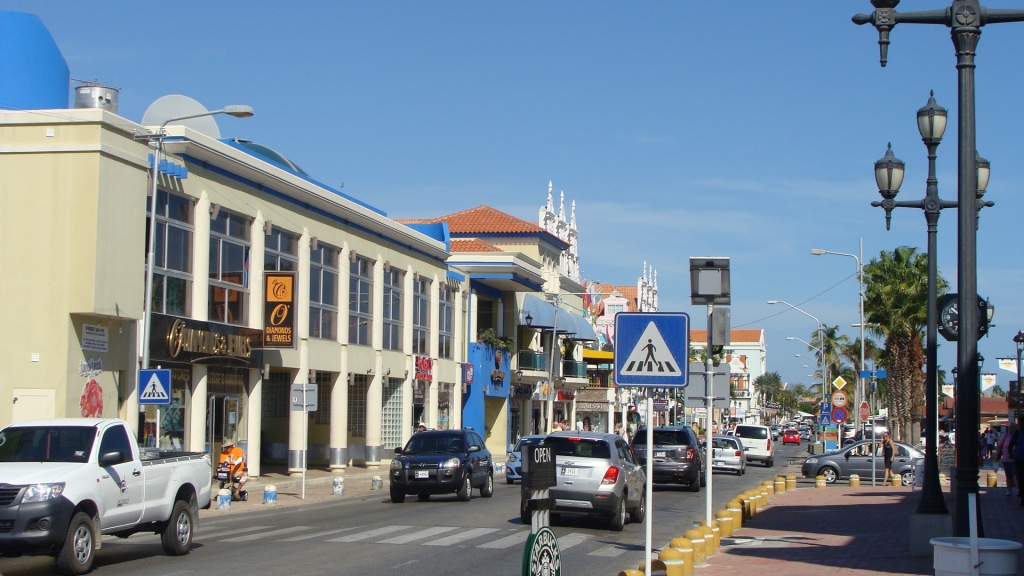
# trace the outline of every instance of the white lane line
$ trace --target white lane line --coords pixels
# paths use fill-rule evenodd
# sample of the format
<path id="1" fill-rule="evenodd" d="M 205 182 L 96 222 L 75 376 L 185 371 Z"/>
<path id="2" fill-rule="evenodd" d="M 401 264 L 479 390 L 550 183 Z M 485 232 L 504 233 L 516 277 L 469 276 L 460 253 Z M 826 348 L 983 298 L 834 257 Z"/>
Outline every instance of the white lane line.
<path id="1" fill-rule="evenodd" d="M 250 527 L 243 528 L 222 532 L 217 532 L 215 531 L 207 536 L 209 538 L 221 538 L 227 536 L 271 528 L 273 526 L 252 526 Z"/>
<path id="2" fill-rule="evenodd" d="M 510 536 L 507 536 L 491 542 L 477 546 L 478 548 L 497 549 L 506 549 L 526 541 L 530 533 L 530 530 L 523 530 Z"/>
<path id="3" fill-rule="evenodd" d="M 402 544 L 452 531 L 457 529 L 457 527 L 445 527 L 439 526 L 429 528 L 403 535 L 376 542 L 379 544 Z"/>
<path id="4" fill-rule="evenodd" d="M 568 549 L 585 541 L 591 537 L 587 534 L 581 533 L 570 533 L 570 534 L 557 538 L 559 551 Z"/>
<path id="5" fill-rule="evenodd" d="M 222 540 L 222 542 L 244 542 L 263 539 L 306 530 L 311 528 L 307 526 L 295 526 L 286 528 L 242 536 Z"/>
<path id="6" fill-rule="evenodd" d="M 476 528 L 470 530 L 433 541 L 423 543 L 423 545 L 436 546 L 448 546 L 485 535 L 500 531 L 495 528 Z"/>
<path id="7" fill-rule="evenodd" d="M 589 556 L 610 557 L 617 557 L 626 552 L 626 548 L 621 547 L 614 545 L 610 545 L 601 548 L 588 554 Z"/>
<path id="8" fill-rule="evenodd" d="M 355 542 L 410 528 L 412 526 L 400 526 L 394 525 L 392 526 L 388 526 L 355 534 L 327 540 L 329 542 Z"/>
<path id="9" fill-rule="evenodd" d="M 346 531 L 363 527 L 359 526 L 357 527 L 352 527 L 332 530 L 297 536 L 278 540 L 284 542 L 292 542 L 321 537 Z"/>

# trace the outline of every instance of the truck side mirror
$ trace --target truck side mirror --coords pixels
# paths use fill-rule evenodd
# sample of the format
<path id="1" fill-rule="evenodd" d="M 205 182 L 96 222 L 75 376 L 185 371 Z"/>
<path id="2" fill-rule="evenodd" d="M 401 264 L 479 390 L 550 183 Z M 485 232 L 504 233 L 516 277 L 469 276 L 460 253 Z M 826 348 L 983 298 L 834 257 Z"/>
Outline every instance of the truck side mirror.
<path id="1" fill-rule="evenodd" d="M 110 467 L 124 462 L 125 461 L 124 457 L 120 451 L 111 451 L 101 455 L 99 459 L 99 465 L 102 467 Z"/>

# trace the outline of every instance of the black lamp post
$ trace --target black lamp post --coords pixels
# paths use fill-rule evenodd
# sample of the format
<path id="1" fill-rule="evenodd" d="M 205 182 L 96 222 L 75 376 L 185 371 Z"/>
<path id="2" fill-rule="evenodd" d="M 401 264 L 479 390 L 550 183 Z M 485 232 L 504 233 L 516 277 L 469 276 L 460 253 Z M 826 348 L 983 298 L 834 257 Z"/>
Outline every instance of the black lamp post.
<path id="1" fill-rule="evenodd" d="M 1017 335 L 1014 336 L 1013 340 L 1016 344 L 1017 360 L 1016 366 L 1017 380 L 1014 386 L 1010 388 L 1010 392 L 1016 395 L 1021 391 L 1021 363 L 1022 353 L 1024 353 L 1024 331 L 1019 331 Z M 1012 424 L 1014 419 L 1012 419 L 1008 424 Z M 1018 415 L 1014 414 L 1015 418 Z"/>
<path id="2" fill-rule="evenodd" d="M 948 9 L 899 13 L 894 10 L 900 0 L 870 0 L 876 9 L 871 15 L 857 14 L 852 21 L 859 25 L 870 23 L 879 31 L 880 63 L 886 65 L 890 31 L 899 23 L 944 25 L 950 28 L 957 58 L 958 80 L 958 288 L 959 300 L 970 304 L 960 308 L 958 338 L 959 391 L 956 402 L 960 429 L 969 431 L 956 445 L 958 457 L 956 492 L 953 520 L 953 536 L 969 537 L 968 494 L 978 492 L 978 466 L 979 440 L 976 432 L 980 418 L 980 381 L 976 358 L 980 319 L 978 310 L 973 304 L 977 299 L 977 240 L 976 236 L 978 191 L 987 188 L 979 180 L 976 146 L 975 91 L 974 71 L 976 50 L 983 25 L 1024 21 L 1024 9 L 986 9 L 976 0 L 954 0 Z M 978 518 L 979 534 L 982 527 L 980 512 Z"/>

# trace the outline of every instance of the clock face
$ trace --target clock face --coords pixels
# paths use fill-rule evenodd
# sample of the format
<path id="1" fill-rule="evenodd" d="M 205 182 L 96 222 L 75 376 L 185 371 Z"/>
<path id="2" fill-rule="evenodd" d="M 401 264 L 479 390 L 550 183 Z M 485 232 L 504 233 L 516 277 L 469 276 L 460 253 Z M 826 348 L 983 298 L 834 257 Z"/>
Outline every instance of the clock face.
<path id="1" fill-rule="evenodd" d="M 942 324 L 944 329 L 953 336 L 958 336 L 958 330 L 959 317 L 958 310 L 958 302 L 954 300 L 945 305 L 940 313 L 940 321 Z"/>

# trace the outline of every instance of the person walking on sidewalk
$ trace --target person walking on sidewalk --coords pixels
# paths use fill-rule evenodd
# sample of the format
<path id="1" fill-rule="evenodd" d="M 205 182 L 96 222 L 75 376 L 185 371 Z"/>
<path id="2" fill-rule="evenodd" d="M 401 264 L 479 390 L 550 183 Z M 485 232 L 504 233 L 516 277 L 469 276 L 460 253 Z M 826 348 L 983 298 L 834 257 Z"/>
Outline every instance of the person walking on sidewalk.
<path id="1" fill-rule="evenodd" d="M 1024 418 L 1018 418 L 1016 429 L 1010 437 L 1008 444 L 1010 453 L 1014 462 L 1015 472 L 1015 478 L 1024 479 L 1024 434 L 1021 430 L 1024 426 Z M 1020 496 L 1020 506 L 1024 506 L 1024 490 L 1021 490 L 1018 482 L 1018 496 Z"/>
<path id="2" fill-rule="evenodd" d="M 992 460 L 993 465 L 996 465 L 996 461 L 993 456 L 997 437 L 995 432 L 990 426 L 984 435 L 986 451 L 986 459 Z"/>
<path id="3" fill-rule="evenodd" d="M 999 440 L 996 448 L 995 457 L 1001 464 L 1004 470 L 1007 490 L 1006 495 L 1008 497 L 1012 495 L 1015 484 L 1015 462 L 1010 447 L 1010 442 L 1014 435 L 1018 430 L 1017 426 L 1011 423 L 1006 431 Z"/>
<path id="4" fill-rule="evenodd" d="M 892 460 L 895 452 L 895 446 L 888 432 L 884 432 L 882 439 L 882 445 L 885 473 L 885 475 L 882 486 L 888 486 L 892 472 L 891 471 Z"/>

